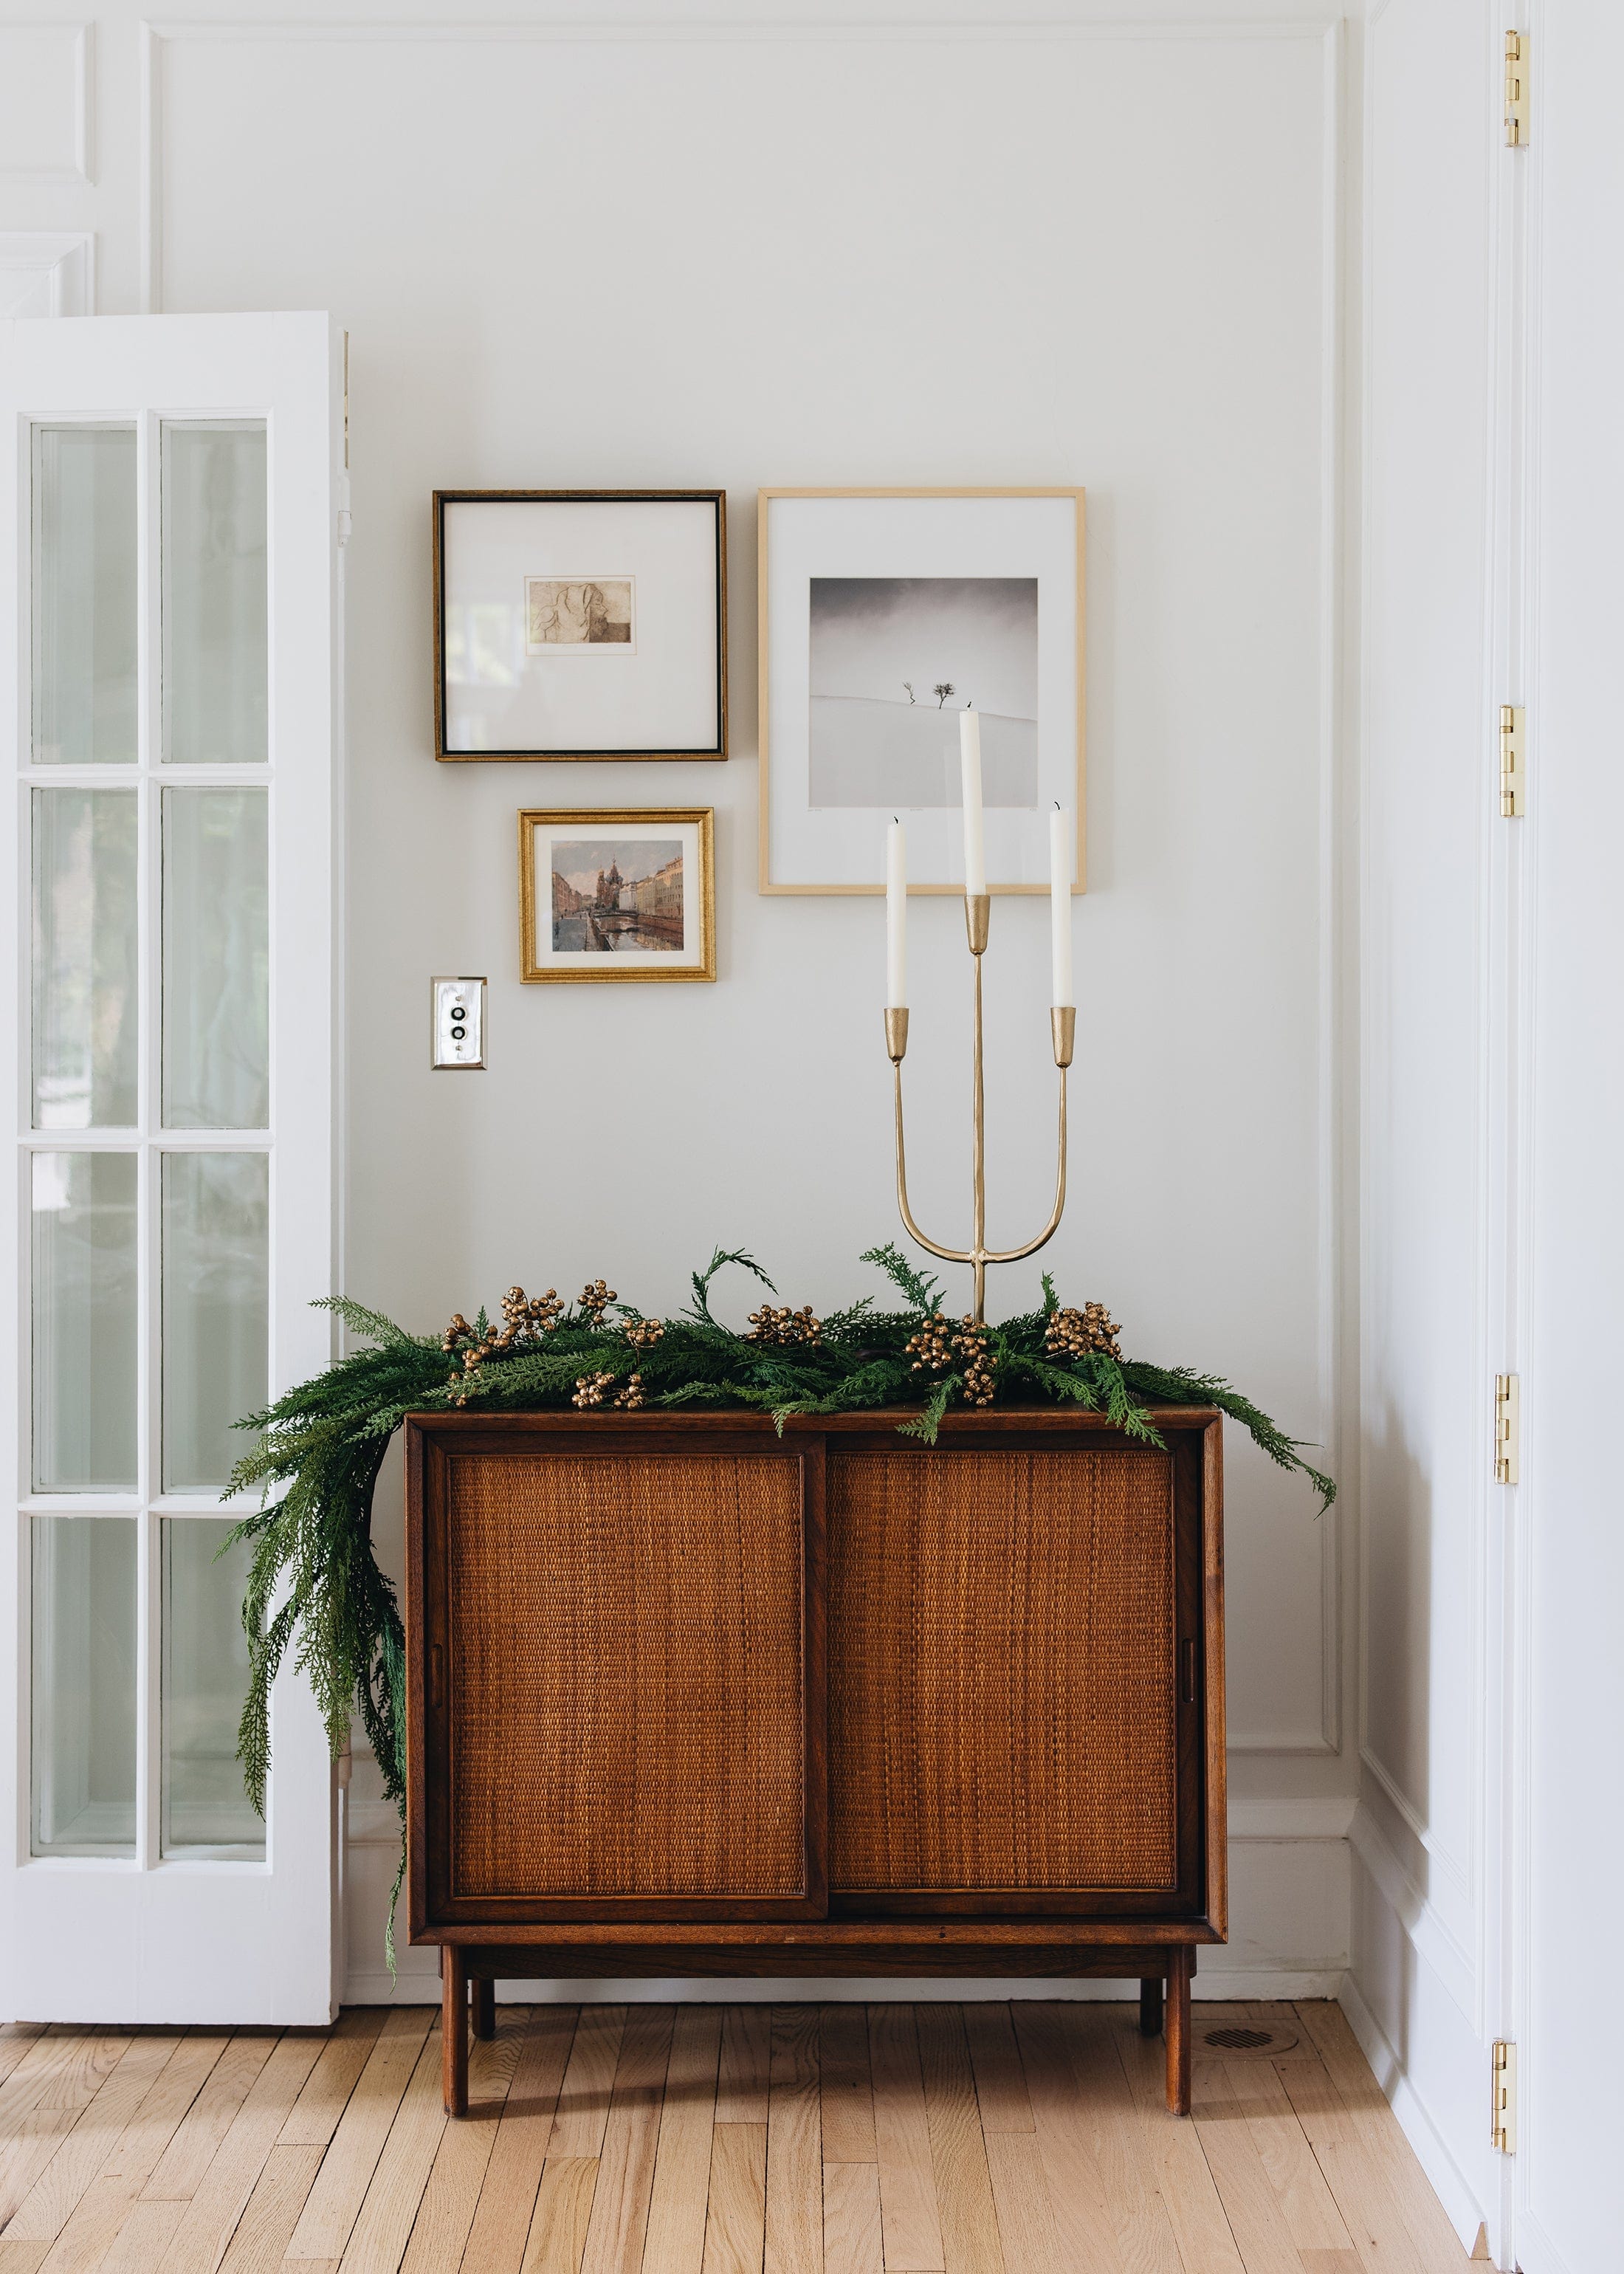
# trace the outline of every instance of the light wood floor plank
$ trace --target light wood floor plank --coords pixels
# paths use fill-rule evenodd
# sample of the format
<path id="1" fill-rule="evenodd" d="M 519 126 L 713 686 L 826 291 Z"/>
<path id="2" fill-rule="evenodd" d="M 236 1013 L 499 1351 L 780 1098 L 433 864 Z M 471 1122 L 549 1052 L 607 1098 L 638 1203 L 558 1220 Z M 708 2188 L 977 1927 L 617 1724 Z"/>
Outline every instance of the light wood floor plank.
<path id="1" fill-rule="evenodd" d="M 470 2054 L 470 2117 L 446 2125 L 402 2264 L 402 2274 L 453 2274 L 462 2260 L 525 2034 L 530 2008 L 508 2006 L 499 2009 L 497 2033 L 492 2040 L 476 2040 Z M 431 2031 L 430 2043 L 437 2046 L 438 2039 Z"/>
<path id="2" fill-rule="evenodd" d="M 1297 2249 L 1350 2253 L 1353 2240 L 1300 2125 L 1281 2078 L 1271 2063 L 1256 2060 L 1212 2063 L 1209 2095 L 1226 2090 L 1242 2117 L 1273 2189 L 1289 2234 Z"/>
<path id="3" fill-rule="evenodd" d="M 397 2274 L 447 2120 L 444 2106 L 439 2032 L 431 2029 L 390 2128 L 342 2255 L 340 2274 Z"/>
<path id="4" fill-rule="evenodd" d="M 1005 2274 L 971 2062 L 959 2005 L 929 2000 L 916 2007 L 915 2016 L 936 2199 L 945 2259 L 950 2274 Z"/>
<path id="5" fill-rule="evenodd" d="M 16 2096 L 17 2115 L 0 2123 L 0 2229 L 7 2225 L 39 2176 L 136 2042 L 131 2033 L 77 2030 L 64 2032 L 25 2082 L 20 2067 L 10 2082 L 21 2088 Z"/>
<path id="6" fill-rule="evenodd" d="M 432 2021 L 438 2021 L 438 2009 L 425 2007 L 391 2007 L 330 2142 L 320 2170 L 287 2248 L 289 2259 L 340 2260 Z"/>
<path id="7" fill-rule="evenodd" d="M 597 2158 L 601 2150 L 628 2011 L 626 2006 L 583 2006 L 565 2072 L 547 2150 L 548 2157 Z"/>
<path id="8" fill-rule="evenodd" d="M 336 2128 L 391 2008 L 375 2007 L 346 2009 L 334 2027 L 304 2086 L 279 2136 L 281 2144 L 327 2146 Z"/>
<path id="9" fill-rule="evenodd" d="M 764 2249 L 767 2123 L 718 2123 L 713 2132 L 703 2274 L 762 2274 Z"/>
<path id="10" fill-rule="evenodd" d="M 1296 2009 L 1307 2037 L 1312 2039 L 1332 2081 L 1350 2112 L 1361 2139 L 1380 2165 L 1387 2183 L 1405 2212 L 1410 2229 L 1424 2256 L 1447 2267 L 1470 2262 L 1408 2144 L 1340 2007 L 1330 2001 L 1303 2001 Z"/>
<path id="11" fill-rule="evenodd" d="M 1034 2135 L 1034 2119 L 1008 2003 L 973 2000 L 962 2007 L 983 2132 Z"/>
<path id="12" fill-rule="evenodd" d="M 1243 2274 L 1244 2261 L 1195 2125 L 1169 2119 L 1165 2105 L 1165 2051 L 1162 2038 L 1144 2038 L 1139 2031 L 1137 2006 L 1101 2007 L 1107 2018 L 1106 2033 L 1114 2045 L 1137 2112 L 1144 2162 L 1149 2180 L 1161 2194 L 1184 2268 L 1199 2267 L 1207 2274 Z M 1199 2097 L 1194 2105 L 1198 2118 L 1203 2112 Z"/>
<path id="13" fill-rule="evenodd" d="M 679 2008 L 674 2025 L 643 2254 L 647 2274 L 702 2274 L 722 2018 L 718 2006 L 699 2006 Z"/>
<path id="14" fill-rule="evenodd" d="M 1034 2128 L 1033 2132 L 993 2132 L 984 2135 L 991 2183 L 1004 2261 L 1013 2274 L 1071 2274 L 1061 2248 L 1044 2175 L 1041 2154 Z"/>
<path id="15" fill-rule="evenodd" d="M 825 2274 L 883 2274 L 883 2250 L 877 2164 L 871 2162 L 825 2162 L 823 2168 L 823 2245 Z"/>
<path id="16" fill-rule="evenodd" d="M 1071 2001 L 1060 2007 L 1062 2028 L 1071 2052 L 1078 2115 L 1086 2133 L 1112 2212 L 1122 2263 L 1134 2274 L 1184 2274 L 1184 2266 L 1136 2112 L 1123 2088 L 1125 2080 L 1113 2031 L 1125 2016 L 1124 2007 Z"/>
<path id="17" fill-rule="evenodd" d="M 13 2022 L 0 2026 L 0 2083 L 4 2083 L 46 2033 L 46 2024 Z"/>
<path id="18" fill-rule="evenodd" d="M 1019 1999 L 1011 2007 L 1033 2113 L 1040 2160 L 1064 2268 L 1086 2268 L 1089 2274 L 1124 2274 L 1115 2225 L 1090 2143 L 1079 2120 L 1071 2056 L 1052 2007 Z"/>
<path id="19" fill-rule="evenodd" d="M 913 2006 L 886 2004 L 869 2007 L 869 2045 L 886 2274 L 935 2274 L 945 2265 Z"/>
<path id="20" fill-rule="evenodd" d="M 215 2274 L 283 2125 L 322 2050 L 322 2037 L 303 2030 L 278 2041 L 253 2083 L 176 2226 L 166 2257 L 165 2274 Z"/>
<path id="21" fill-rule="evenodd" d="M 523 2037 L 514 2074 L 501 2110 L 486 2174 L 462 2259 L 470 2274 L 517 2274 L 523 2262 L 548 2145 L 576 2033 L 579 2009 L 573 2005 L 534 2007 L 523 2021 Z M 470 2115 L 478 2076 L 480 2049 L 477 2044 L 470 2063 Z M 499 2032 L 508 2026 L 505 2018 L 499 2022 Z"/>
<path id="22" fill-rule="evenodd" d="M 766 2125 L 768 2119 L 771 2004 L 753 2001 L 725 2007 L 716 2120 L 718 2125 Z"/>
<path id="23" fill-rule="evenodd" d="M 87 2058 L 94 2058 L 101 2078 L 110 2073 L 130 2042 L 130 2033 L 80 2028 L 75 2024 L 44 2028 L 28 2045 L 0 2088 L 0 2144 L 9 2144 L 23 2120 L 53 2090 L 64 2084 L 78 2106 L 89 2096 L 68 2082 L 81 2068 Z"/>
<path id="24" fill-rule="evenodd" d="M 169 2263 L 169 2253 L 177 2227 L 188 2206 L 181 2199 L 148 2202 L 137 2200 L 132 2204 L 112 2245 L 96 2267 L 96 2274 L 161 2274 Z"/>
<path id="25" fill-rule="evenodd" d="M 1364 2274 L 1357 2252 L 1350 2248 L 1333 2249 L 1307 2249 L 1300 2254 L 1303 2274 Z"/>
<path id="26" fill-rule="evenodd" d="M 583 2263 L 583 2274 L 640 2274 L 658 2139 L 663 2093 L 670 2059 L 675 2008 L 660 2004 L 633 2007 L 627 2016 L 601 2151 Z"/>
<path id="27" fill-rule="evenodd" d="M 579 2274 L 585 2249 L 598 2170 L 598 2158 L 549 2156 L 541 2177 L 524 2262 L 524 2274 Z M 465 2261 L 470 2274 L 480 2274 L 471 2257 Z"/>
<path id="28" fill-rule="evenodd" d="M 320 2145 L 278 2142 L 273 2145 L 222 2261 L 221 2274 L 274 2274 L 282 2264 L 286 2248 L 318 2172 L 324 2151 Z"/>
<path id="29" fill-rule="evenodd" d="M 184 2036 L 102 2168 L 105 2177 L 127 2177 L 139 2182 L 137 2193 L 153 2175 L 178 2128 L 232 2040 L 229 2032 L 196 2031 Z M 163 2222 L 154 2220 L 142 2223 L 155 2233 Z"/>
<path id="30" fill-rule="evenodd" d="M 217 2059 L 174 2133 L 141 2192 L 146 2200 L 189 2200 L 194 2194 L 278 2040 L 269 2032 L 236 2035 Z"/>
<path id="31" fill-rule="evenodd" d="M 1372 2155 L 1334 2082 L 1320 2062 L 1282 2063 L 1278 2073 L 1348 2228 L 1363 2266 L 1378 2274 L 1440 2274 L 1469 2263 L 1452 2234 L 1453 2258 L 1431 2254 L 1411 2234 L 1404 2210 L 1390 2189 L 1379 2159 Z"/>
<path id="32" fill-rule="evenodd" d="M 54 2242 L 91 2185 L 103 2171 L 124 2134 L 183 2040 L 175 2034 L 149 2033 L 138 2037 L 92 2100 L 86 2104 L 6 2224 L 8 2240 Z"/>
<path id="33" fill-rule="evenodd" d="M 821 2010 L 819 2047 L 823 2153 L 825 2165 L 875 2165 L 877 2158 L 868 2052 L 866 2007 L 852 2000 L 825 2004 Z"/>
<path id="34" fill-rule="evenodd" d="M 771 2008 L 764 2248 L 764 2274 L 821 2274 L 823 2256 L 821 2120 L 818 2059 L 818 2009 L 811 2006 L 775 2006 Z"/>
<path id="35" fill-rule="evenodd" d="M 35 2274 L 50 2246 L 44 2243 L 27 2243 L 9 2241 L 0 2236 L 0 2274 Z"/>

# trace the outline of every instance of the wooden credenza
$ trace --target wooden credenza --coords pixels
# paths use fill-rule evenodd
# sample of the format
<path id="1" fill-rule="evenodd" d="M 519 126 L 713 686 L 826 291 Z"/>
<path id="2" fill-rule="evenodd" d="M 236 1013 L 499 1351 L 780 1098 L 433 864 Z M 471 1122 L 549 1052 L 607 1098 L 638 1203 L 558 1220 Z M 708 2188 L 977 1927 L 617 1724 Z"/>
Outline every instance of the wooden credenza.
<path id="1" fill-rule="evenodd" d="M 441 1946 L 447 2107 L 465 2110 L 470 1983 L 476 2034 L 489 2032 L 496 1978 L 580 1975 L 1137 1976 L 1146 2030 L 1167 2028 L 1169 2107 L 1189 2109 L 1189 1996 L 1197 1946 L 1226 1935 L 1221 1421 L 1210 1408 L 1158 1412 L 1166 1451 L 1143 1447 L 1088 1414 L 1008 1408 L 948 1416 L 935 1449 L 897 1434 L 898 1414 L 828 1417 L 785 1427 L 750 1414 L 432 1415 L 407 1423 L 410 1939 Z"/>

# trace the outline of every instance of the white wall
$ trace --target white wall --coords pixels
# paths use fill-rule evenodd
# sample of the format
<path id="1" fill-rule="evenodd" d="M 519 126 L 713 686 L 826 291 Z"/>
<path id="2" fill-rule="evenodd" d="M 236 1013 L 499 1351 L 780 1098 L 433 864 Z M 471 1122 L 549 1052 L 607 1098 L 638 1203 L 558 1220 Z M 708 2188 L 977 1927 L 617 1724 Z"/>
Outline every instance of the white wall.
<path id="1" fill-rule="evenodd" d="M 1342 231 L 1348 185 L 1338 26 L 1320 7 L 1186 6 L 1172 28 L 1137 6 L 1039 28 L 920 17 L 886 27 L 756 9 L 746 26 L 614 27 L 600 11 L 499 27 L 350 5 L 345 27 L 199 0 L 185 26 L 150 34 L 125 4 L 45 59 L 0 29 L 0 71 L 41 70 L 34 172 L 0 182 L 0 227 L 95 234 L 100 308 L 330 307 L 350 329 L 354 533 L 349 552 L 349 1290 L 421 1328 L 520 1282 L 568 1290 L 599 1272 L 649 1307 L 673 1306 L 716 1241 L 753 1247 L 793 1302 L 838 1303 L 861 1288 L 858 1251 L 894 1231 L 878 903 L 759 899 L 755 890 L 755 515 L 757 484 L 1080 482 L 1089 489 L 1089 892 L 1077 916 L 1080 1002 L 1071 1204 L 1049 1261 L 1068 1297 L 1107 1299 L 1135 1352 L 1223 1371 L 1344 1469 L 1338 1387 L 1350 1317 L 1342 908 Z M 726 486 L 731 493 L 733 761 L 712 766 L 434 766 L 430 735 L 428 494 L 435 486 Z M 1200 1977 L 1239 1990 L 1333 1988 L 1349 1946 L 1339 1545 L 1346 1531 L 1230 1436 L 1228 1494 L 1235 1938 Z M 718 809 L 719 983 L 712 989 L 522 989 L 515 975 L 515 809 L 556 802 L 713 803 Z M 1044 1204 L 1052 1111 L 1041 907 L 1000 902 L 989 969 L 993 1228 L 1015 1232 Z M 921 1221 L 946 1224 L 963 1202 L 966 976 L 954 910 L 919 905 L 911 1084 Z M 491 1072 L 443 1084 L 425 1065 L 425 984 L 445 969 L 491 975 Z M 357 1847 L 350 1909 L 353 1990 L 378 1992 L 385 1849 Z M 1032 1299 L 1037 1264 L 1002 1276 L 995 1309 Z M 646 1114 L 605 1116 L 594 1101 L 631 1088 Z M 357 1772 L 356 1830 L 379 1834 Z M 398 1516 L 387 1498 L 381 1544 L 398 1555 Z"/>

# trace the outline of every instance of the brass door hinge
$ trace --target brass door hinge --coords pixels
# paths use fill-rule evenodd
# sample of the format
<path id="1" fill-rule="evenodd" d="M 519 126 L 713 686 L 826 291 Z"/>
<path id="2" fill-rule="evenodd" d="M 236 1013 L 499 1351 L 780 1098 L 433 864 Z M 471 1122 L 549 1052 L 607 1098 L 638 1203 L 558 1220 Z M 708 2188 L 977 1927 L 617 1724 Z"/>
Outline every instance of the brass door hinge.
<path id="1" fill-rule="evenodd" d="M 1519 1482 L 1520 1461 L 1520 1378 L 1515 1374 L 1500 1374 L 1495 1377 L 1494 1480 L 1501 1485 L 1515 1485 Z"/>
<path id="2" fill-rule="evenodd" d="M 1528 140 L 1527 82 L 1528 79 L 1528 34 L 1508 30 L 1505 35 L 1504 131 L 1507 146 L 1524 147 Z"/>
<path id="3" fill-rule="evenodd" d="M 1520 817 L 1524 812 L 1525 778 L 1523 749 L 1525 712 L 1522 706 L 1501 704 L 1499 725 L 1500 811 L 1502 817 Z"/>
<path id="4" fill-rule="evenodd" d="M 1514 2042 L 1499 2038 L 1492 2045 L 1492 2108 L 1491 2138 L 1492 2147 L 1501 2154 L 1511 2155 L 1516 2151 L 1517 2048 Z"/>

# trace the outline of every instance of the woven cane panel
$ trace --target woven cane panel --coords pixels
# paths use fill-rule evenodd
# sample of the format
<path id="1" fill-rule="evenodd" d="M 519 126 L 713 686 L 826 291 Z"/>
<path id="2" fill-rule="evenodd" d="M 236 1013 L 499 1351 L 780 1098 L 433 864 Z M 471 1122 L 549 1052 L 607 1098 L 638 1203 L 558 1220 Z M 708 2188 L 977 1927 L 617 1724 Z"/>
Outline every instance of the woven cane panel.
<path id="1" fill-rule="evenodd" d="M 1155 1451 L 838 1453 L 829 1460 L 831 1886 L 844 1890 L 1168 1890 L 1177 1885 L 1175 1633 L 1171 1461 Z"/>
<path id="2" fill-rule="evenodd" d="M 798 1465 L 789 1460 L 680 1455 L 598 1457 L 529 1454 L 452 1458 L 448 1487 L 449 1676 L 454 1895 L 793 1894 L 804 1885 L 801 1518 Z"/>

